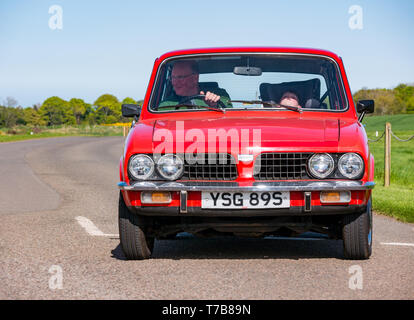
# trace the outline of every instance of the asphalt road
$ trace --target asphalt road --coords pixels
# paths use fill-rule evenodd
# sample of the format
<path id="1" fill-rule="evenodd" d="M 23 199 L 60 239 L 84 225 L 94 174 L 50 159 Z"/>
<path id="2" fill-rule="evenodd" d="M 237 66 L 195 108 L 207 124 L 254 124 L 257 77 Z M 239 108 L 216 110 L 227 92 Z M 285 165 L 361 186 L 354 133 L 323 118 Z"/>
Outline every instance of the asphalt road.
<path id="1" fill-rule="evenodd" d="M 84 137 L 68 137 L 5 143 L 0 144 L 0 299 L 386 299 L 414 299 L 414 225 L 400 223 L 390 218 L 378 215 L 374 216 L 373 256 L 367 261 L 351 261 L 342 259 L 342 241 L 310 239 L 250 239 L 224 238 L 200 239 L 184 236 L 176 240 L 156 240 L 153 259 L 142 261 L 126 261 L 119 244 L 117 215 L 118 193 L 118 164 L 123 148 L 123 137 L 94 138 Z"/>

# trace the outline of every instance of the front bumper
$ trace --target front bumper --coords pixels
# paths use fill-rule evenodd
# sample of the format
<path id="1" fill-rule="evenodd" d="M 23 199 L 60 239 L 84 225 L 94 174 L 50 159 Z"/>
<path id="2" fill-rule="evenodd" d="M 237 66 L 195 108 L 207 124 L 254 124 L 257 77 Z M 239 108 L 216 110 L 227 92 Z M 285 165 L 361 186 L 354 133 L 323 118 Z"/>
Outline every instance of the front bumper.
<path id="1" fill-rule="evenodd" d="M 256 182 L 248 184 L 244 184 L 236 182 L 195 182 L 191 181 L 179 182 L 136 182 L 130 185 L 124 182 L 118 183 L 119 189 L 127 191 L 203 191 L 226 192 L 244 192 L 275 191 L 301 191 L 305 192 L 318 191 L 329 191 L 333 190 L 338 191 L 346 191 L 369 190 L 374 188 L 375 182 L 350 181 L 321 181 L 291 181 L 269 182 Z"/>
<path id="2" fill-rule="evenodd" d="M 188 216 L 225 216 L 229 217 L 277 216 L 318 215 L 346 214 L 362 212 L 366 209 L 367 202 L 376 183 L 371 182 L 351 181 L 288 181 L 266 182 L 251 182 L 247 183 L 237 182 L 182 181 L 178 182 L 136 182 L 130 185 L 122 181 L 117 185 L 123 193 L 126 204 L 130 210 L 140 215 L 161 216 L 179 216 L 184 214 Z M 205 209 L 201 208 L 201 191 L 220 192 L 252 192 L 267 191 L 271 192 L 284 191 L 289 191 L 291 195 L 291 204 L 289 208 L 271 209 L 237 209 L 231 210 Z M 145 205 L 140 202 L 139 195 L 141 191 L 168 191 L 172 193 L 175 200 L 169 205 Z M 352 199 L 349 204 L 324 205 L 319 202 L 319 191 L 351 191 Z"/>

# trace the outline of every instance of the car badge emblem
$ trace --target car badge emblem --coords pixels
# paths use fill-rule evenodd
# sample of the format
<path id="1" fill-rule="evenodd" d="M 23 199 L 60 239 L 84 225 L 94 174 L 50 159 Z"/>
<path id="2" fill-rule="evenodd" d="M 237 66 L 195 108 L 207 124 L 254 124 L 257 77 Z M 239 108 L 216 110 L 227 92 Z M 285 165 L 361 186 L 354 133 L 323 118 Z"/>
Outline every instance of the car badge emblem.
<path id="1" fill-rule="evenodd" d="M 249 162 L 253 161 L 253 155 L 249 154 L 239 154 L 238 157 L 238 161 L 245 162 Z"/>

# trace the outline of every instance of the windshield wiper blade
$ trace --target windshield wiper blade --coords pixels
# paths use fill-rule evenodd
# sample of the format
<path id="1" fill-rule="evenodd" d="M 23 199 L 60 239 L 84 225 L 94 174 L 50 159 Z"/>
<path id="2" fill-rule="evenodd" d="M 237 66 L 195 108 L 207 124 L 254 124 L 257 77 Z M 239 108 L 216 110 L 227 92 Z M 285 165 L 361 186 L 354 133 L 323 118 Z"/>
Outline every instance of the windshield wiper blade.
<path id="1" fill-rule="evenodd" d="M 230 100 L 229 102 L 241 103 L 250 104 L 261 104 L 272 107 L 281 107 L 285 108 L 289 110 L 296 111 L 300 113 L 302 113 L 302 108 L 300 107 L 290 106 L 282 104 L 275 103 L 270 101 L 254 100 Z"/>
<path id="2" fill-rule="evenodd" d="M 188 107 L 192 108 L 197 107 L 204 108 L 206 109 L 220 112 L 225 113 L 225 110 L 219 107 L 213 107 L 201 105 L 187 104 L 179 104 L 175 105 L 169 105 L 158 107 L 158 109 L 163 108 L 171 108 Z"/>
<path id="3" fill-rule="evenodd" d="M 292 106 L 281 104 L 272 104 L 272 106 L 280 107 L 285 108 L 289 110 L 295 111 L 301 113 L 303 112 L 302 108 L 297 106 Z"/>

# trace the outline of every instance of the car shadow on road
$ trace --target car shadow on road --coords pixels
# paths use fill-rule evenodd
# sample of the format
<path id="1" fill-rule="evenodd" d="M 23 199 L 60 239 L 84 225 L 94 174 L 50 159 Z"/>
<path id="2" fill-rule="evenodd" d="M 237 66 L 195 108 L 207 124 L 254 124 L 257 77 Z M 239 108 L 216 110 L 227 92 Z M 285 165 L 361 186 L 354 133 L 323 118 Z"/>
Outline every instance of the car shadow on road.
<path id="1" fill-rule="evenodd" d="M 344 259 L 343 252 L 343 242 L 339 240 L 313 239 L 297 239 L 275 238 L 273 237 L 261 239 L 244 238 L 222 237 L 212 238 L 180 237 L 173 240 L 156 240 L 151 258 L 154 259 L 170 259 L 174 260 L 187 259 L 291 259 L 295 260 L 304 259 L 312 259 L 329 258 Z M 127 260 L 121 249 L 120 243 L 112 252 L 112 257 L 121 260 Z"/>

